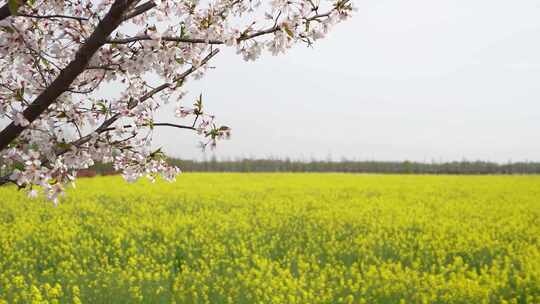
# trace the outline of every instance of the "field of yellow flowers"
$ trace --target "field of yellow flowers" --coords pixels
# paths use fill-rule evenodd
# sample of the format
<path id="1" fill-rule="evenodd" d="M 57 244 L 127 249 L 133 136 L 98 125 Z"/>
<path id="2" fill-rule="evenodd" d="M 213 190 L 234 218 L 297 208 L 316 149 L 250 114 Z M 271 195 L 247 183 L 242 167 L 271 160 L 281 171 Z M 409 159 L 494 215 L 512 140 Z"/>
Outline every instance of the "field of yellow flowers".
<path id="1" fill-rule="evenodd" d="M 31 200 L 13 188 L 0 188 L 0 303 L 355 303 L 540 303 L 540 177 L 454 176 L 400 176 L 321 174 L 183 174 L 172 185 L 166 182 L 127 184 L 118 177 L 104 177 L 78 180 L 76 189 L 69 192 L 57 207 L 44 200 Z"/>

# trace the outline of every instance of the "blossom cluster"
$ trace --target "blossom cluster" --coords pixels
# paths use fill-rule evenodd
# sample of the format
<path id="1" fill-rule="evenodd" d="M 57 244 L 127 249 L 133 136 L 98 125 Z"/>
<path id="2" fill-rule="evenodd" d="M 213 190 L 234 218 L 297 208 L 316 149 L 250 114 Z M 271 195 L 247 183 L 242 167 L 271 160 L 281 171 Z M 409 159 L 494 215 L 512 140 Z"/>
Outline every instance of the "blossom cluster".
<path id="1" fill-rule="evenodd" d="M 258 59 L 265 50 L 275 55 L 283 53 L 294 45 L 300 43 L 310 44 L 326 35 L 332 26 L 351 16 L 354 8 L 350 0 L 274 0 L 267 2 L 248 0 L 215 0 L 211 1 L 165 0 L 142 1 L 130 0 L 79 0 L 71 1 L 49 0 L 17 1 L 15 9 L 8 0 L 13 15 L 0 20 L 0 122 L 10 122 L 5 128 L 22 129 L 19 135 L 3 148 L 0 144 L 0 163 L 14 169 L 11 175 L 0 177 L 0 183 L 13 182 L 35 195 L 35 186 L 41 186 L 50 198 L 55 199 L 63 192 L 64 184 L 74 181 L 77 170 L 91 166 L 96 162 L 112 163 L 130 182 L 147 175 L 154 179 L 157 174 L 172 180 L 180 170 L 168 166 L 161 152 L 156 154 L 152 147 L 153 130 L 157 127 L 173 127 L 195 131 L 203 137 L 202 147 L 215 147 L 217 140 L 230 136 L 230 128 L 216 124 L 214 116 L 202 111 L 202 106 L 186 107 L 185 102 L 185 86 L 188 81 L 200 79 L 209 68 L 209 61 L 220 52 L 217 46 L 232 47 L 247 61 Z M 61 90 L 61 94 L 33 119 L 27 113 L 51 87 L 59 87 L 58 81 L 74 61 L 80 59 L 80 50 L 91 43 L 99 43 L 98 47 L 82 70 Z M 116 5 L 122 4 L 125 8 L 113 31 L 103 40 L 92 40 Z M 155 122 L 155 115 L 162 105 L 171 101 L 176 102 L 178 122 Z M 104 96 L 105 86 L 112 84 L 121 93 L 119 97 Z"/>

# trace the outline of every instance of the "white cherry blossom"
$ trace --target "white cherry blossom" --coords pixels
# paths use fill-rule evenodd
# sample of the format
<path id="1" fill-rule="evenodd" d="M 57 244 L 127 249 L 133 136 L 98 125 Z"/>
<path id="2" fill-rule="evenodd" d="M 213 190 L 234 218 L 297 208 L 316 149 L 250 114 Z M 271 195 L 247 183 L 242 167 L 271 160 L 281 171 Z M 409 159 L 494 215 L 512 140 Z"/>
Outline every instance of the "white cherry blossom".
<path id="1" fill-rule="evenodd" d="M 188 82 L 202 78 L 221 47 L 231 47 L 247 61 L 255 60 L 268 53 L 278 56 L 297 44 L 311 44 L 327 34 L 334 25 L 350 17 L 355 8 L 350 0 L 274 0 L 265 2 L 250 0 L 209 0 L 203 1 L 181 0 L 76 0 L 71 1 L 49 0 L 10 0 L 0 2 L 0 122 L 9 122 L 0 132 L 0 163 L 4 169 L 11 168 L 11 173 L 0 177 L 0 184 L 11 182 L 28 191 L 29 196 L 34 197 L 41 191 L 55 203 L 63 195 L 66 185 L 73 182 L 78 170 L 90 167 L 97 162 L 111 163 L 130 183 L 145 176 L 153 180 L 158 176 L 172 181 L 180 170 L 167 164 L 166 157 L 160 149 L 151 148 L 154 129 L 168 127 L 195 132 L 202 137 L 201 148 L 214 147 L 218 141 L 230 137 L 231 128 L 217 124 L 214 115 L 208 113 L 201 94 L 194 102 L 186 97 Z M 156 114 L 165 103 L 177 103 L 175 121 L 155 121 Z M 113 85 L 121 97 L 103 97 L 104 88 Z"/>

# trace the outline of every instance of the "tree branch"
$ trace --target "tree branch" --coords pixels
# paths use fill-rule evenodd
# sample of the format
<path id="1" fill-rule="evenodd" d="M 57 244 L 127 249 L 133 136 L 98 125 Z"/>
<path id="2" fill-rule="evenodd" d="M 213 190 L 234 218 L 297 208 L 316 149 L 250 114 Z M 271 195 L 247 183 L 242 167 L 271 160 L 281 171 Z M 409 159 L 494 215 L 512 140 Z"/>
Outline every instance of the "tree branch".
<path id="1" fill-rule="evenodd" d="M 8 4 L 7 3 L 1 7 L 0 8 L 0 21 L 10 16 L 11 16 L 11 12 L 10 12 Z"/>
<path id="2" fill-rule="evenodd" d="M 169 36 L 160 37 L 162 41 L 178 42 L 189 43 L 203 43 L 216 45 L 220 44 L 224 44 L 224 42 L 220 40 L 209 40 L 197 38 L 189 38 Z M 106 42 L 109 44 L 127 44 L 133 42 L 148 40 L 152 40 L 151 36 L 145 35 L 140 35 L 132 37 L 120 39 L 110 39 Z"/>
<path id="3" fill-rule="evenodd" d="M 157 6 L 156 5 L 154 2 L 155 1 L 149 1 L 145 3 L 144 3 L 141 5 L 136 7 L 130 12 L 125 15 L 123 19 L 124 21 L 135 17 L 146 12 L 147 11 Z"/>
<path id="4" fill-rule="evenodd" d="M 194 38 L 171 36 L 164 36 L 160 38 L 162 41 L 177 42 L 197 44 L 203 44 L 218 45 L 225 44 L 225 41 L 221 40 L 211 40 L 200 38 Z M 237 39 L 237 42 L 248 40 L 261 36 L 274 33 L 283 29 L 279 25 L 275 25 L 266 29 L 258 31 L 248 35 L 243 35 Z M 147 35 L 140 35 L 131 37 L 119 39 L 111 39 L 107 40 L 107 44 L 126 44 L 139 41 L 151 40 L 154 39 Z M 329 17 L 331 12 L 327 12 L 327 13 L 315 15 L 309 18 L 305 18 L 306 21 L 312 21 L 317 19 Z"/>
<path id="5" fill-rule="evenodd" d="M 170 123 L 155 123 L 147 125 L 144 126 L 151 127 L 161 127 L 159 126 L 167 127 L 171 127 L 175 128 L 191 130 L 195 131 L 198 130 L 194 127 L 186 125 L 182 125 Z M 104 132 L 115 130 L 117 128 L 111 127 L 108 128 L 104 129 L 101 131 Z M 123 128 L 130 128 L 133 126 L 129 125 L 124 125 Z"/>
<path id="6" fill-rule="evenodd" d="M 119 26 L 122 21 L 124 12 L 136 1 L 132 0 L 116 0 L 105 17 L 98 25 L 95 30 L 86 42 L 81 47 L 76 54 L 75 58 L 41 94 L 36 98 L 32 104 L 23 111 L 24 117 L 31 123 L 37 119 L 60 95 L 66 91 L 79 74 L 83 73 L 91 58 L 106 41 L 107 37 Z M 0 151 L 4 150 L 9 144 L 23 132 L 25 128 L 12 122 L 0 132 Z"/>
<path id="7" fill-rule="evenodd" d="M 194 130 L 194 131 L 198 130 L 196 128 L 191 126 L 181 125 L 170 123 L 155 123 L 151 126 L 161 126 L 177 128 L 182 129 Z"/>
<path id="8" fill-rule="evenodd" d="M 51 19 L 56 18 L 71 19 L 79 21 L 88 21 L 89 19 L 90 18 L 73 16 L 63 15 L 57 15 L 59 14 L 53 15 L 36 15 L 24 14 L 20 14 L 16 16 L 19 16 L 31 18 L 40 19 Z"/>
<path id="9" fill-rule="evenodd" d="M 210 40 L 199 38 L 176 37 L 174 36 L 164 36 L 160 38 L 162 41 L 177 42 L 189 43 L 198 44 L 203 44 L 220 45 L 226 43 L 221 40 Z M 148 40 L 153 40 L 149 35 L 141 35 L 122 39 L 111 39 L 106 42 L 112 44 L 127 44 L 133 42 Z M 238 42 L 251 39 L 260 36 L 276 32 L 282 29 L 278 26 L 274 26 L 265 30 L 262 30 L 249 35 L 242 36 L 237 40 Z"/>

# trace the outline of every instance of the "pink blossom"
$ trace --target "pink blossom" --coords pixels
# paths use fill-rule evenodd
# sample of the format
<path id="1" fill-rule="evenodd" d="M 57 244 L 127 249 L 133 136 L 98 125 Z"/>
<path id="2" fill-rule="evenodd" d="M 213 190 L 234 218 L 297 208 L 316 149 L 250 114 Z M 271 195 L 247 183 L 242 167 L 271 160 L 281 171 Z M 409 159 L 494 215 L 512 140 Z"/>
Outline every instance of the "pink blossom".
<path id="1" fill-rule="evenodd" d="M 262 1 L 245 0 L 175 1 L 169 0 L 137 1 L 125 11 L 120 24 L 100 46 L 83 70 L 37 118 L 30 121 L 23 113 L 76 58 L 76 54 L 103 20 L 115 1 L 111 0 L 79 0 L 75 1 L 27 1 L 19 8 L 20 14 L 0 20 L 0 121 L 12 121 L 14 125 L 26 128 L 9 146 L 0 152 L 1 162 L 18 167 L 8 176 L 11 181 L 28 190 L 31 197 L 38 195 L 33 185 L 41 186 L 45 195 L 56 203 L 63 194 L 66 186 L 75 180 L 77 170 L 90 167 L 96 162 L 110 162 L 130 183 L 145 176 L 154 181 L 158 176 L 172 181 L 181 170 L 168 164 L 163 152 L 151 150 L 153 129 L 166 126 L 195 131 L 202 137 L 202 148 L 215 147 L 218 141 L 229 138 L 232 129 L 217 124 L 216 118 L 203 107 L 201 95 L 193 105 L 185 100 L 188 95 L 185 89 L 190 80 L 200 79 L 210 71 L 211 61 L 218 53 L 220 47 L 232 47 L 246 61 L 255 61 L 267 53 L 275 55 L 284 53 L 296 44 L 304 43 L 309 44 L 323 37 L 335 24 L 348 18 L 354 10 L 351 0 L 314 1 L 302 0 L 280 0 Z M 175 109 L 176 119 L 165 123 L 154 120 L 163 105 L 175 101 L 179 104 Z M 60 15 L 71 17 L 32 18 L 27 15 L 53 16 Z M 142 7 L 142 3 L 149 4 L 144 11 L 129 15 Z M 112 87 L 117 94 L 107 94 Z"/>

